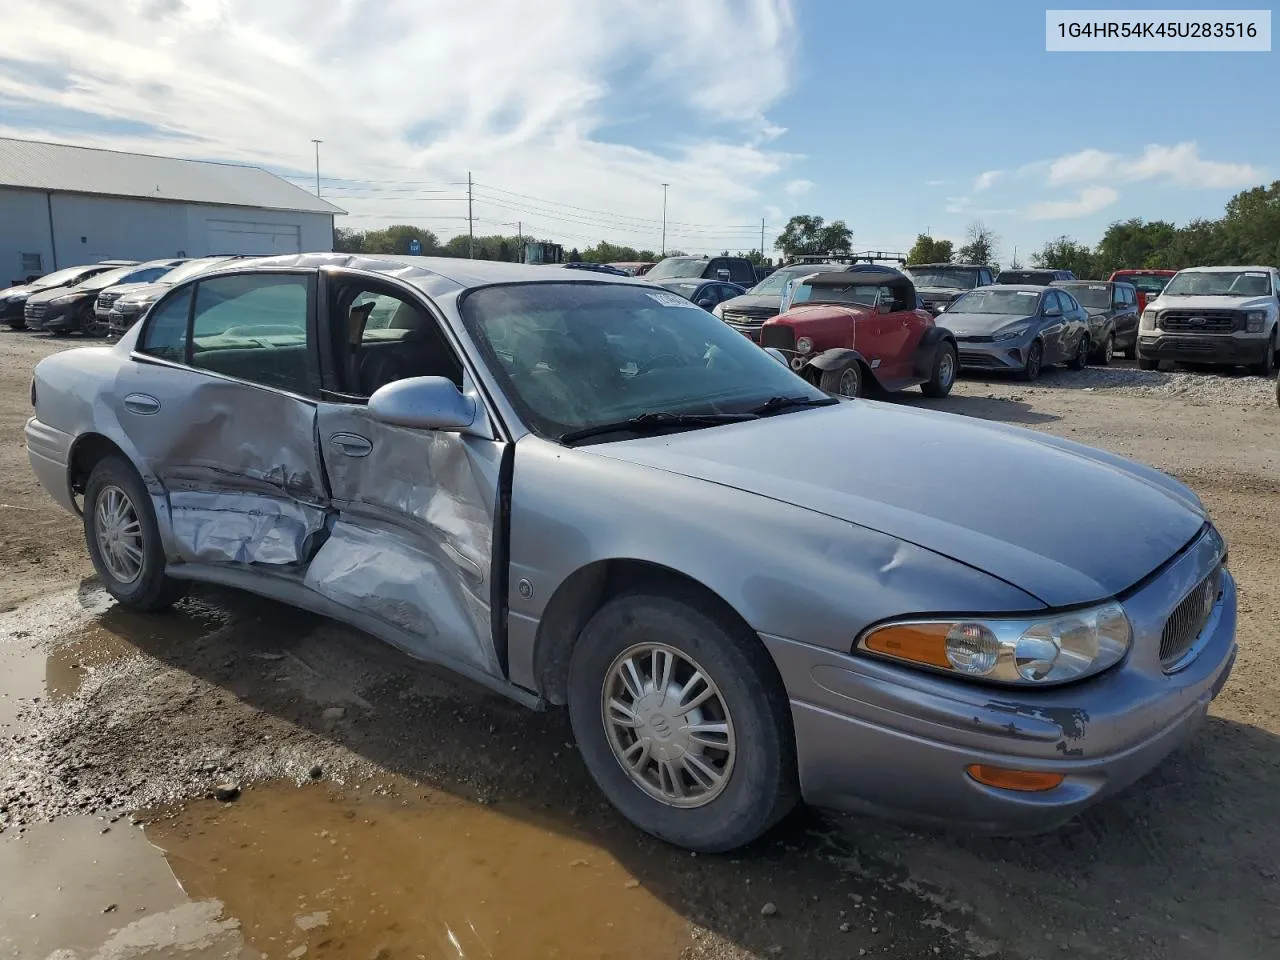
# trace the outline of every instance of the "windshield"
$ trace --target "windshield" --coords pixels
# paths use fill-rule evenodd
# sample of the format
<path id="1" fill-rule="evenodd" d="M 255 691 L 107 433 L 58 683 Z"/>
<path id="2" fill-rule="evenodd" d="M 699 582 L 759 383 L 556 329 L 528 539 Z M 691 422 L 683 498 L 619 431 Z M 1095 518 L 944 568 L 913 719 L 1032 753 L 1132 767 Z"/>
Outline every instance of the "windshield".
<path id="1" fill-rule="evenodd" d="M 1112 293 L 1109 284 L 1094 284 L 1082 283 L 1080 284 L 1061 284 L 1057 287 L 1067 290 L 1083 307 L 1098 309 L 1109 309 L 1112 305 Z"/>
<path id="2" fill-rule="evenodd" d="M 138 266 L 130 266 L 109 270 L 96 275 L 80 284 L 78 289 L 87 290 L 100 290 L 120 282 L 131 275 L 139 272 Z"/>
<path id="3" fill-rule="evenodd" d="M 850 284 L 846 286 L 835 286 L 824 284 L 819 286 L 803 283 L 796 286 L 791 301 L 791 305 L 798 305 L 806 302 L 848 304 L 864 306 L 873 306 L 880 301 L 888 302 L 892 300 L 892 294 L 888 287 L 872 284 Z"/>
<path id="4" fill-rule="evenodd" d="M 694 299 L 696 293 L 702 285 L 702 281 L 685 281 L 669 282 L 665 281 L 660 284 L 664 289 L 673 291 L 690 300 Z"/>
<path id="5" fill-rule="evenodd" d="M 928 268 L 924 269 L 909 268 L 904 271 L 911 277 L 917 287 L 972 289 L 978 286 L 979 275 L 977 270 L 966 269 Z"/>
<path id="6" fill-rule="evenodd" d="M 1189 296 L 1193 295 L 1214 296 L 1252 297 L 1268 296 L 1272 294 L 1269 274 L 1263 271 L 1190 271 L 1179 272 L 1163 290 L 1163 296 Z"/>
<path id="7" fill-rule="evenodd" d="M 1115 278 L 1132 284 L 1141 292 L 1147 295 L 1159 294 L 1165 287 L 1171 277 L 1159 275 L 1125 274 Z"/>
<path id="8" fill-rule="evenodd" d="M 31 286 L 36 289 L 43 289 L 66 285 L 74 282 L 93 270 L 91 268 L 80 266 L 79 267 L 67 268 L 44 276 L 33 282 Z"/>
<path id="9" fill-rule="evenodd" d="M 779 268 L 750 289 L 747 293 L 754 294 L 772 294 L 781 295 L 788 281 L 794 278 L 806 276 L 829 269 L 841 269 L 837 266 L 829 266 L 822 264 L 806 264 Z"/>
<path id="10" fill-rule="evenodd" d="M 947 315 L 964 313 L 1030 316 L 1036 313 L 1041 294 L 1035 291 L 1007 290 L 999 290 L 984 288 L 970 292 L 959 297 L 947 311 Z"/>
<path id="11" fill-rule="evenodd" d="M 665 290 L 610 283 L 537 282 L 480 288 L 464 298 L 461 307 L 462 317 L 495 375 L 532 430 L 553 439 L 566 433 L 655 412 L 688 414 L 745 412 L 776 396 L 822 399 L 825 395 L 712 314 Z"/>
<path id="12" fill-rule="evenodd" d="M 676 278 L 697 278 L 702 276 L 708 265 L 708 260 L 696 258 L 684 258 L 674 257 L 662 260 L 645 274 L 646 279 L 653 280 Z"/>

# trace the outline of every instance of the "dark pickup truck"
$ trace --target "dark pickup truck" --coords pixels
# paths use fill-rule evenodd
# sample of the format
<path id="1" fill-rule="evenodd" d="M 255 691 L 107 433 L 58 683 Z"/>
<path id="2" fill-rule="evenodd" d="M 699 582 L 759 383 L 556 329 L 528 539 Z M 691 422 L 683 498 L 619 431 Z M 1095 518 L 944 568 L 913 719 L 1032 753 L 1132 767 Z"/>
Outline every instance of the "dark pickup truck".
<path id="1" fill-rule="evenodd" d="M 681 279 L 705 279 L 732 282 L 748 288 L 757 284 L 754 264 L 746 257 L 721 256 L 711 257 L 675 256 L 662 259 L 643 275 L 643 279 L 651 281 Z"/>

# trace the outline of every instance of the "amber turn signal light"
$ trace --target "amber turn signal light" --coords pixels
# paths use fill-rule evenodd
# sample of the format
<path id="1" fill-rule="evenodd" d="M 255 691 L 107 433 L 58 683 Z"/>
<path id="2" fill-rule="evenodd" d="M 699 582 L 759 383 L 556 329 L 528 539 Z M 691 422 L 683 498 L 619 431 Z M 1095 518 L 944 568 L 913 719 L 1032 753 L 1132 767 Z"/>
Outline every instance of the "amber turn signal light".
<path id="1" fill-rule="evenodd" d="M 897 658 L 940 668 L 952 669 L 946 653 L 946 638 L 951 627 L 951 623 L 912 623 L 887 626 L 874 631 L 866 637 L 863 644 L 865 649 Z"/>
<path id="2" fill-rule="evenodd" d="M 982 784 L 1003 789 L 1022 792 L 1040 792 L 1054 789 L 1065 780 L 1064 774 L 1015 770 L 980 764 L 971 764 L 965 768 L 970 777 Z"/>

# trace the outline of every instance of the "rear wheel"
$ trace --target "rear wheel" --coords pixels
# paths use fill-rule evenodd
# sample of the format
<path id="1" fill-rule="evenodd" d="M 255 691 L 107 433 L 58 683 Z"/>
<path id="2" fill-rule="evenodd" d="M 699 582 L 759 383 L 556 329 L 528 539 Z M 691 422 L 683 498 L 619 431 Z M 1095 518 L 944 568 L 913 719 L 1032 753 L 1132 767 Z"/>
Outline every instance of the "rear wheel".
<path id="1" fill-rule="evenodd" d="M 1114 333 L 1109 333 L 1106 337 L 1102 345 L 1090 358 L 1090 362 L 1095 364 L 1104 366 L 1109 365 L 1115 354 L 1115 338 Z"/>
<path id="2" fill-rule="evenodd" d="M 821 376 L 820 383 L 821 389 L 831 395 L 853 398 L 862 397 L 864 387 L 861 366 L 855 361 L 846 367 L 824 371 Z"/>
<path id="3" fill-rule="evenodd" d="M 955 349 L 949 342 L 942 342 L 936 352 L 932 374 L 929 380 L 921 385 L 921 389 L 925 396 L 936 398 L 944 398 L 950 393 L 955 381 L 958 365 L 957 357 Z"/>
<path id="4" fill-rule="evenodd" d="M 1043 362 L 1043 345 L 1041 341 L 1035 339 L 1028 349 L 1024 366 L 1020 373 L 1021 378 L 1028 382 L 1036 381 L 1042 372 Z"/>
<path id="5" fill-rule="evenodd" d="M 117 456 L 103 458 L 94 468 L 85 487 L 83 516 L 86 542 L 95 570 L 109 593 L 123 605 L 145 612 L 168 608 L 185 594 L 185 584 L 166 576 L 164 554 L 152 504 L 139 476 L 130 464 Z"/>
<path id="6" fill-rule="evenodd" d="M 589 771 L 609 800 L 640 829 L 671 843 L 698 851 L 719 852 L 739 847 L 757 838 L 791 809 L 798 799 L 793 736 L 787 699 L 775 666 L 758 639 L 700 595 L 679 593 L 626 593 L 606 603 L 589 621 L 572 653 L 568 690 L 569 712 L 574 734 Z"/>

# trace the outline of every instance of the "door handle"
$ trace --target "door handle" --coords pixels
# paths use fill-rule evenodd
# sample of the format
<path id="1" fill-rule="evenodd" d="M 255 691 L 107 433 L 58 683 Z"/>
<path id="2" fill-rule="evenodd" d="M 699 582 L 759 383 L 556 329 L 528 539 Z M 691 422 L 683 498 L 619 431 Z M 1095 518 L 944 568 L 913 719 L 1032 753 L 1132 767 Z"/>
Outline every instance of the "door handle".
<path id="1" fill-rule="evenodd" d="M 159 412 L 162 403 L 156 398 L 146 394 L 134 393 L 126 396 L 123 401 L 125 408 L 131 412 L 140 415 L 152 415 Z"/>
<path id="2" fill-rule="evenodd" d="M 370 454 L 372 450 L 372 442 L 367 438 L 353 433 L 336 433 L 330 437 L 330 442 L 344 454 L 351 457 L 364 457 Z"/>

